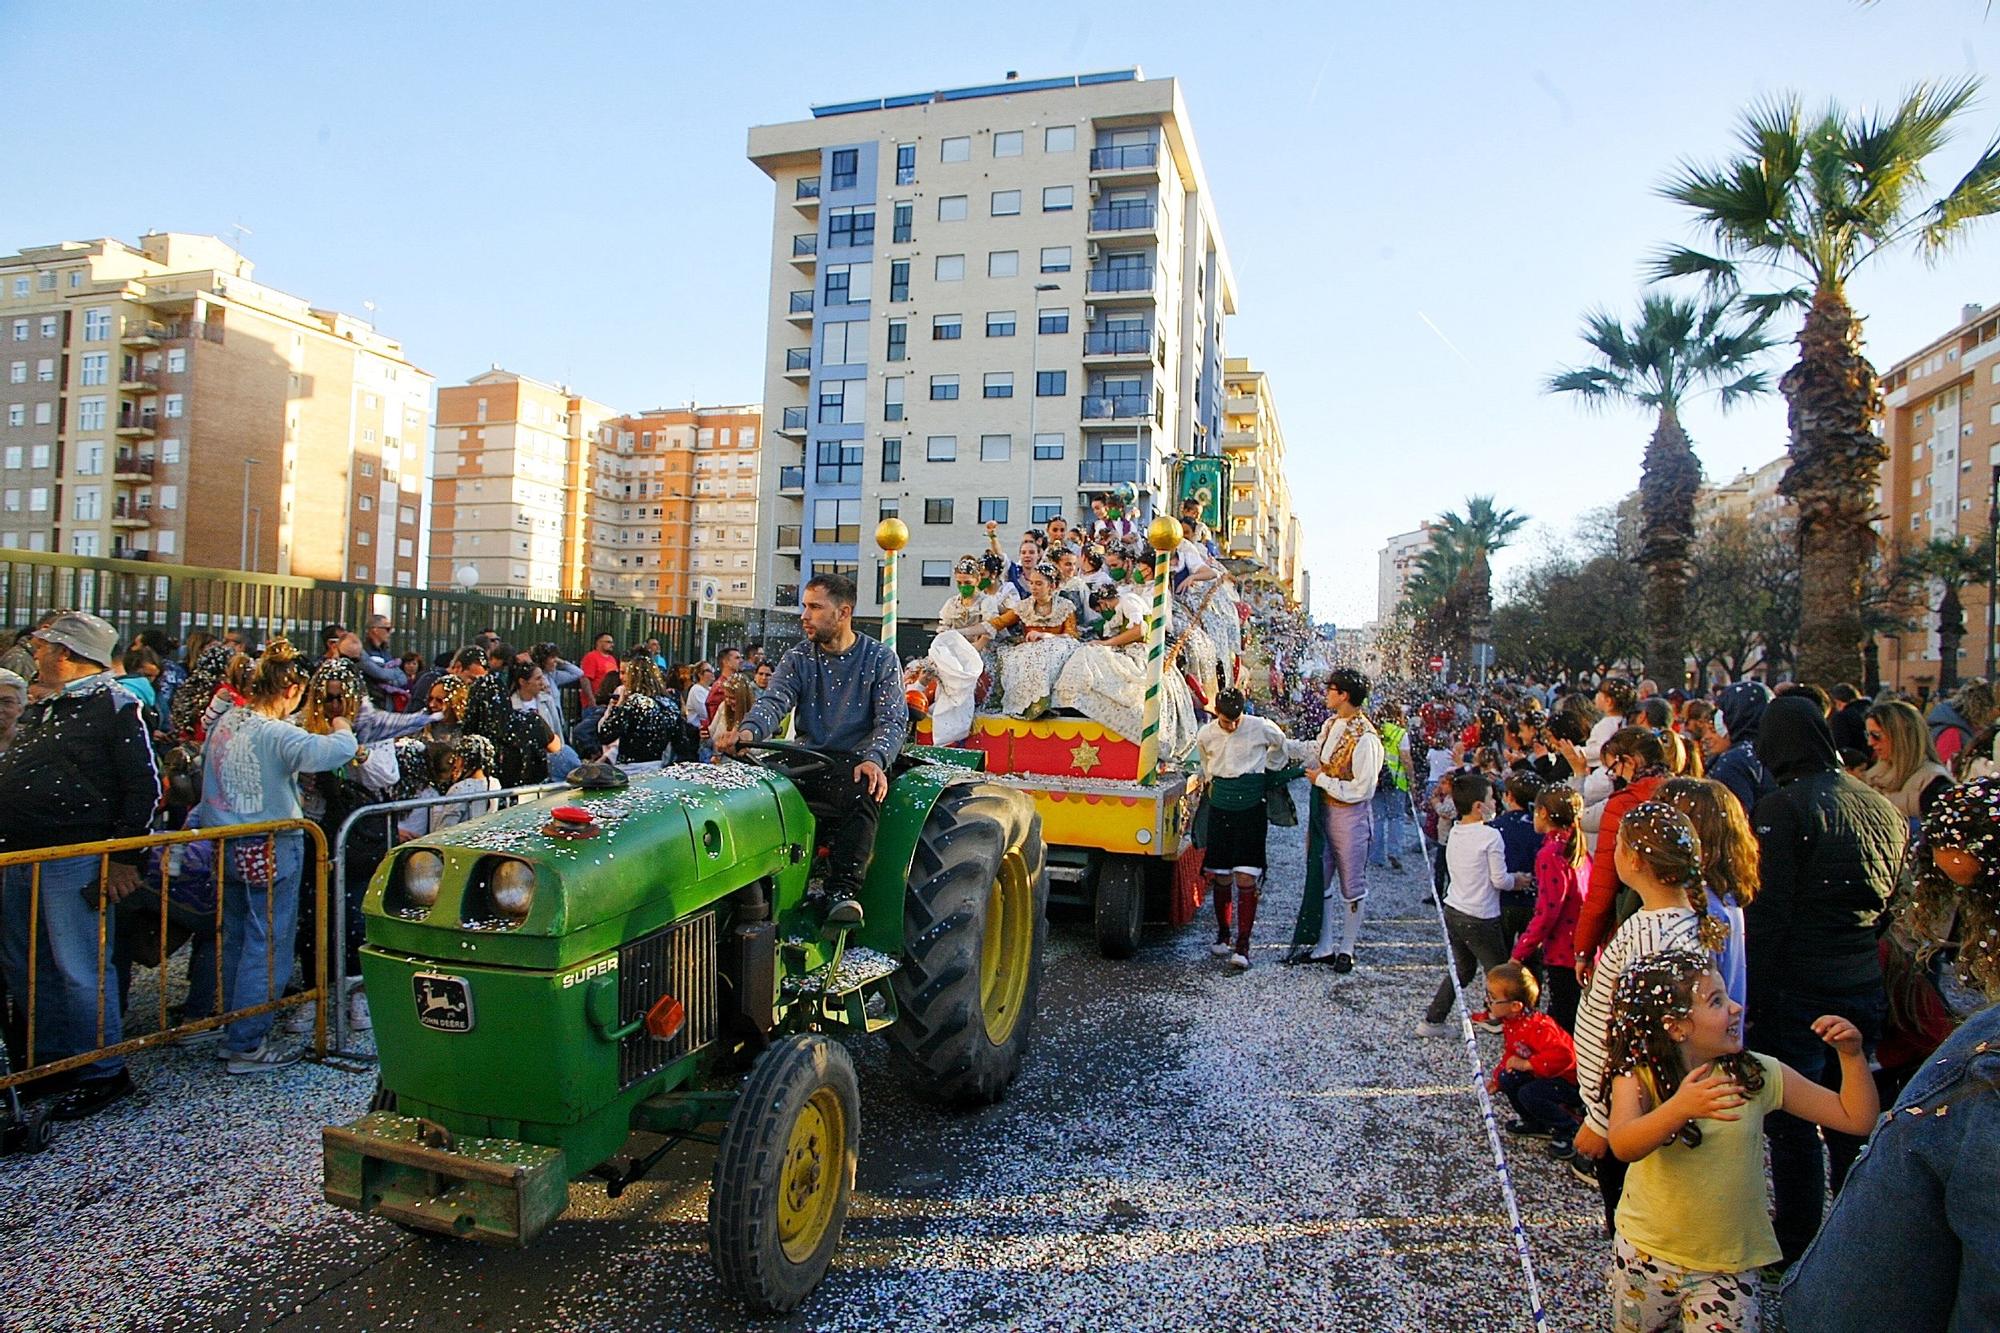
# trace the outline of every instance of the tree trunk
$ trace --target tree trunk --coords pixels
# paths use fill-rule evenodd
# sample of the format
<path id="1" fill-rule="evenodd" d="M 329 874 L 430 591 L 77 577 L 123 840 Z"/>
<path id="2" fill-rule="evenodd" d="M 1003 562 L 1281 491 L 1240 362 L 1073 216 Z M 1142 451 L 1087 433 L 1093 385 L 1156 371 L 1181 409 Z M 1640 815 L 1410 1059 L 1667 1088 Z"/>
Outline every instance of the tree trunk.
<path id="1" fill-rule="evenodd" d="M 1687 588 L 1697 493 L 1701 478 L 1700 465 L 1672 407 L 1662 407 L 1656 427 L 1644 456 L 1639 492 L 1642 518 L 1640 561 L 1647 571 L 1645 671 L 1664 691 L 1686 684 L 1686 650 Z"/>
<path id="2" fill-rule="evenodd" d="M 1883 410 L 1876 373 L 1861 352 L 1861 325 L 1837 284 L 1817 290 L 1798 339 L 1800 358 L 1779 383 L 1788 403 L 1790 464 L 1778 489 L 1796 504 L 1800 567 L 1800 620 L 1794 655 L 1797 679 L 1829 687 L 1857 676 L 1865 634 L 1861 614 L 1863 584 L 1877 540 L 1869 524 L 1876 514 L 1875 488 L 1888 450 L 1871 428 Z"/>
<path id="3" fill-rule="evenodd" d="M 1939 693 L 1948 695 L 1956 691 L 1959 681 L 1958 657 L 1965 632 L 1965 623 L 1962 604 L 1956 585 L 1947 581 L 1937 610 L 1940 647 L 1940 663 L 1938 685 Z"/>

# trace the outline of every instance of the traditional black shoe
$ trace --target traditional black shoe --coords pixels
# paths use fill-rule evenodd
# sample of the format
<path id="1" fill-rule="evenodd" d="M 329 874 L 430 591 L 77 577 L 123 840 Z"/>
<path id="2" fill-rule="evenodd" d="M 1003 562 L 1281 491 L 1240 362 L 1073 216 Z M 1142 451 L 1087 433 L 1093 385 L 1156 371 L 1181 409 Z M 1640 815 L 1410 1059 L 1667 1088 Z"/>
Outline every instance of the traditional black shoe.
<path id="1" fill-rule="evenodd" d="M 1351 955 L 1344 953 L 1337 953 L 1334 957 L 1332 965 L 1336 973 L 1344 974 L 1352 972 L 1354 965 L 1354 960 Z"/>
<path id="2" fill-rule="evenodd" d="M 82 1080 L 54 1103 L 51 1114 L 54 1119 L 64 1121 L 81 1120 L 132 1094 L 135 1086 L 128 1072 L 122 1071 L 112 1077 Z"/>
<path id="3" fill-rule="evenodd" d="M 825 922 L 828 927 L 856 929 L 862 926 L 864 919 L 863 907 L 858 900 L 852 897 L 842 897 L 835 900 L 828 909 Z"/>

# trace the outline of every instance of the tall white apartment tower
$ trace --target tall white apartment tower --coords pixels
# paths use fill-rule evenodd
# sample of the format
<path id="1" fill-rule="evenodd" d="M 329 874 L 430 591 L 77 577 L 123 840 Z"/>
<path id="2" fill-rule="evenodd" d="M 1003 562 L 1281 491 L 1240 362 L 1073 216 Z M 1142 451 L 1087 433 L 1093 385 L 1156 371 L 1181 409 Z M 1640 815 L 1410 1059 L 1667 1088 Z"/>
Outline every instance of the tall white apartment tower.
<path id="1" fill-rule="evenodd" d="M 756 585 L 774 606 L 795 606 L 800 585 L 816 571 L 855 575 L 863 614 L 879 610 L 880 558 L 870 538 L 880 517 L 901 516 L 912 532 L 899 583 L 914 618 L 928 617 L 947 586 L 953 559 L 985 547 L 984 521 L 997 520 L 1007 539 L 1056 513 L 1085 514 L 1089 493 L 1131 482 L 1149 508 L 1176 452 L 1216 453 L 1223 429 L 1223 318 L 1236 310 L 1233 278 L 1178 84 L 1126 70 L 897 95 L 812 108 L 812 119 L 751 129 L 747 155 L 775 182 Z"/>

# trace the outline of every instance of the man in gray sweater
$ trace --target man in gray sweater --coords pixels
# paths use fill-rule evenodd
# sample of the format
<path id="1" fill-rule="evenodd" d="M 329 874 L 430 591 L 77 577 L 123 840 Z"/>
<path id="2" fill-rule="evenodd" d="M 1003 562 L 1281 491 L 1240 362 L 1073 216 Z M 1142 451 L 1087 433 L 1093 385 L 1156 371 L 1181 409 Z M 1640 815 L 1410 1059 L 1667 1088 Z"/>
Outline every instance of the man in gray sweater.
<path id="1" fill-rule="evenodd" d="M 738 729 L 713 739 L 716 750 L 727 755 L 769 737 L 787 713 L 793 713 L 798 742 L 839 755 L 836 765 L 794 780 L 819 821 L 830 853 L 826 886 L 829 927 L 861 926 L 864 917 L 858 895 L 870 861 L 882 801 L 888 790 L 888 771 L 904 743 L 908 719 L 900 666 L 893 651 L 876 640 L 855 634 L 852 624 L 856 593 L 852 581 L 838 574 L 816 575 L 805 586 L 800 618 L 807 638 L 780 658 L 769 685 Z"/>

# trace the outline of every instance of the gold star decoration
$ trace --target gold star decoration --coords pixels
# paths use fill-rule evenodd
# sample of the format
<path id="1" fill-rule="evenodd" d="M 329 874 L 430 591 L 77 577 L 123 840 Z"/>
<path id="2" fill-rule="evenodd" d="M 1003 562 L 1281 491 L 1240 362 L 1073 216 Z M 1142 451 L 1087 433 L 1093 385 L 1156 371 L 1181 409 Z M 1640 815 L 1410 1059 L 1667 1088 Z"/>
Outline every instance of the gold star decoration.
<path id="1" fill-rule="evenodd" d="M 1080 740 L 1078 746 L 1070 752 L 1073 769 L 1086 774 L 1100 762 L 1099 750 L 1086 740 Z"/>

